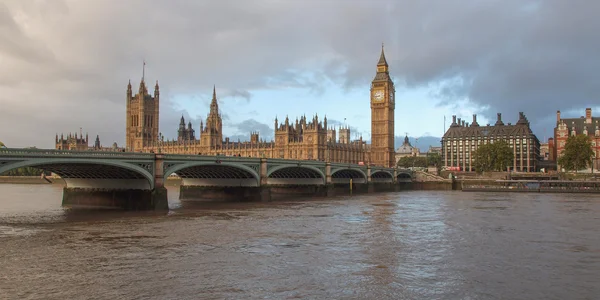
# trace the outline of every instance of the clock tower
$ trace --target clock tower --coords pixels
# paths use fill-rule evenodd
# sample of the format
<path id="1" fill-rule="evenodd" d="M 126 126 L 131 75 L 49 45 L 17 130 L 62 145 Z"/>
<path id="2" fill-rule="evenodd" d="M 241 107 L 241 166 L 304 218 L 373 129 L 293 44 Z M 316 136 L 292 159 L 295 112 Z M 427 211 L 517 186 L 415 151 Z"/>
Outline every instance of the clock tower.
<path id="1" fill-rule="evenodd" d="M 395 167 L 395 155 L 394 146 L 395 136 L 394 131 L 395 91 L 394 84 L 389 75 L 388 65 L 384 53 L 383 44 L 379 61 L 377 65 L 377 72 L 371 84 L 371 99 L 370 103 L 371 109 L 371 142 L 370 159 L 371 163 L 380 166 L 391 167 Z"/>

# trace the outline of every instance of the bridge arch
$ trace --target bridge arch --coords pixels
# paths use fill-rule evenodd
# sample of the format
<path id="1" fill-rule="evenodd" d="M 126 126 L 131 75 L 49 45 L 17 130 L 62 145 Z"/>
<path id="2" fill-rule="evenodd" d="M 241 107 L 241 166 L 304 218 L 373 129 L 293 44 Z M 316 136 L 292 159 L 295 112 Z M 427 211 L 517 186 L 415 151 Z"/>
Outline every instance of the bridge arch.
<path id="1" fill-rule="evenodd" d="M 122 161 L 118 161 L 90 159 L 63 159 L 49 158 L 47 159 L 29 159 L 0 165 L 0 175 L 11 170 L 24 167 L 33 167 L 53 172 L 61 177 L 69 188 L 88 187 L 98 188 L 125 189 L 135 189 L 154 190 L 154 177 L 152 173 L 146 169 L 134 164 Z M 149 163 L 153 169 L 154 163 Z"/>
<path id="2" fill-rule="evenodd" d="M 373 182 L 390 183 L 394 182 L 394 176 L 391 172 L 384 170 L 375 170 L 375 171 L 371 173 L 371 181 Z"/>
<path id="3" fill-rule="evenodd" d="M 282 165 L 273 168 L 267 172 L 267 180 L 269 184 L 304 185 L 321 185 L 325 184 L 325 174 L 319 169 L 313 166 L 305 165 Z"/>
<path id="4" fill-rule="evenodd" d="M 371 178 L 392 178 L 394 177 L 393 173 L 390 172 L 385 170 L 377 170 L 371 173 Z"/>
<path id="5" fill-rule="evenodd" d="M 404 182 L 413 180 L 412 179 L 412 175 L 409 173 L 405 172 L 401 172 L 397 174 L 397 179 L 400 183 L 400 181 Z"/>
<path id="6" fill-rule="evenodd" d="M 185 185 L 194 186 L 238 186 L 255 187 L 259 186 L 260 181 L 260 177 L 257 171 L 246 165 L 226 162 L 209 162 L 196 161 L 176 165 L 164 171 L 164 177 L 166 179 L 170 175 L 174 173 L 181 177 Z"/>
<path id="7" fill-rule="evenodd" d="M 341 168 L 332 170 L 331 178 L 333 183 L 349 183 L 351 179 L 355 183 L 367 183 L 367 175 L 363 170 L 354 168 Z"/>

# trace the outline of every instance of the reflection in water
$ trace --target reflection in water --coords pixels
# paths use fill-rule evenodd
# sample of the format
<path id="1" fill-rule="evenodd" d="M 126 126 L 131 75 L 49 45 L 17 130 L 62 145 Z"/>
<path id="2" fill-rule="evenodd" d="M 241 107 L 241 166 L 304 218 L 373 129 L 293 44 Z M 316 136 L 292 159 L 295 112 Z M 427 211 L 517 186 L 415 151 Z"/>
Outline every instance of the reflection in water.
<path id="1" fill-rule="evenodd" d="M 50 185 L 0 185 L 0 261 L 2 265 L 0 299 L 88 299 L 93 298 L 156 299 L 287 299 L 291 298 L 342 299 L 594 299 L 600 292 L 596 283 L 600 268 L 600 241 L 597 237 L 597 229 L 600 225 L 600 202 L 592 195 L 566 195 L 475 193 L 421 191 L 264 203 L 179 202 L 176 188 L 169 187 L 170 209 L 169 213 L 78 210 L 61 209 L 62 188 Z"/>

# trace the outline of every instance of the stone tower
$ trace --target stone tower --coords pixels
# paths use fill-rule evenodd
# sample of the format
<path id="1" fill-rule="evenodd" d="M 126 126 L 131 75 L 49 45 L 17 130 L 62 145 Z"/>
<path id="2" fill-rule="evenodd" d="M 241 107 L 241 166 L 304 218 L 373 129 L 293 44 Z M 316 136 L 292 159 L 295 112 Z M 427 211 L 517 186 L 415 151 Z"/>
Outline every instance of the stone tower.
<path id="1" fill-rule="evenodd" d="M 395 166 L 394 143 L 395 136 L 394 131 L 395 91 L 394 84 L 389 75 L 388 64 L 385 57 L 384 50 L 382 44 L 381 54 L 377 66 L 377 72 L 371 86 L 371 151 L 370 158 L 372 163 L 379 166 L 391 167 Z"/>
<path id="2" fill-rule="evenodd" d="M 135 152 L 140 151 L 142 147 L 149 146 L 158 141 L 159 131 L 159 89 L 158 80 L 156 83 L 153 97 L 149 94 L 144 79 L 144 75 L 142 77 L 137 94 L 133 95 L 131 83 L 130 81 L 127 88 L 127 103 L 126 107 L 127 111 L 126 130 L 126 151 L 130 151 Z"/>
<path id="3" fill-rule="evenodd" d="M 206 124 L 201 124 L 201 143 L 203 146 L 216 147 L 220 148 L 223 142 L 222 127 L 222 118 L 219 112 L 217 99 L 216 94 L 216 87 L 213 87 L 213 95 L 212 100 L 210 106 L 210 111 L 208 115 L 206 120 Z"/>

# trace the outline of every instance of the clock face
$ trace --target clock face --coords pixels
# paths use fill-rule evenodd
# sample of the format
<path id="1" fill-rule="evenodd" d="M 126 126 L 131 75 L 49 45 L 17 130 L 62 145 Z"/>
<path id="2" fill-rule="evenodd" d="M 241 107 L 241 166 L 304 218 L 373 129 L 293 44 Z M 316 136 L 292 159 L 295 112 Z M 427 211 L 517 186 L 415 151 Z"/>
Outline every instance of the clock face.
<path id="1" fill-rule="evenodd" d="M 373 96 L 374 100 L 379 101 L 383 100 L 383 93 L 384 95 L 383 91 L 379 90 L 379 91 L 374 92 Z"/>

